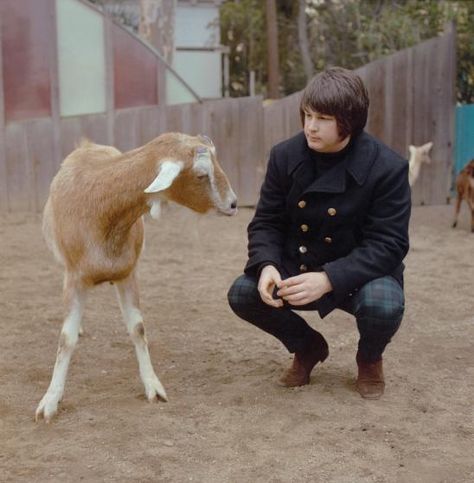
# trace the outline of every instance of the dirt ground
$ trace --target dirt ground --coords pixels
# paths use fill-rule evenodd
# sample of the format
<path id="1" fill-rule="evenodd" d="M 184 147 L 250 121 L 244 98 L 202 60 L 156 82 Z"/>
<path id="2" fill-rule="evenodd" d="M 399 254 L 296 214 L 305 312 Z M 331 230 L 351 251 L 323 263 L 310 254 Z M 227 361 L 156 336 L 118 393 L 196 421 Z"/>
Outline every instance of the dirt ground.
<path id="1" fill-rule="evenodd" d="M 412 248 L 406 260 L 406 314 L 402 327 L 385 353 L 386 393 L 381 401 L 365 401 L 354 390 L 356 334 L 354 319 L 338 310 L 322 321 L 316 314 L 305 314 L 309 322 L 326 336 L 330 345 L 330 358 L 314 372 L 310 386 L 286 390 L 275 383 L 291 358 L 277 341 L 235 317 L 226 304 L 226 290 L 242 269 L 246 258 L 246 226 L 253 212 L 242 208 L 237 217 L 197 216 L 182 208 L 169 206 L 158 223 L 147 219 L 147 245 L 139 267 L 143 310 L 154 366 L 169 395 L 169 403 L 150 404 L 144 399 L 134 351 L 121 319 L 112 287 L 101 285 L 90 296 L 85 317 L 85 330 L 73 358 L 59 415 L 48 425 L 34 422 L 34 411 L 49 383 L 62 319 L 61 292 L 62 274 L 42 240 L 39 215 L 2 215 L 0 219 L 0 481 L 5 482 L 325 482 L 352 483 L 365 482 L 474 482 L 474 353 L 472 347 L 474 336 L 474 236 L 468 232 L 469 218 L 465 205 L 458 230 L 449 228 L 453 206 L 421 207 L 414 209 L 411 226 Z"/>

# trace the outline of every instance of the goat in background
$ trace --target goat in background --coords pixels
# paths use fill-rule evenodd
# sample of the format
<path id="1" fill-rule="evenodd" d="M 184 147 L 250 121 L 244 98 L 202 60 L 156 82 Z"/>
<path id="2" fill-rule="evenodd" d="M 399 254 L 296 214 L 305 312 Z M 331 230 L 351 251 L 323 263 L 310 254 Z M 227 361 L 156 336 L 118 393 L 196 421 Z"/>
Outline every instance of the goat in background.
<path id="1" fill-rule="evenodd" d="M 457 225 L 460 208 L 462 201 L 465 200 L 469 207 L 471 212 L 471 232 L 474 233 L 474 158 L 461 170 L 456 179 L 456 187 L 457 195 L 454 219 L 452 227 L 455 228 Z"/>
<path id="2" fill-rule="evenodd" d="M 87 292 L 94 286 L 106 282 L 114 283 L 123 318 L 135 347 L 141 377 L 148 400 L 167 399 L 166 393 L 152 366 L 148 349 L 143 318 L 139 308 L 139 295 L 136 277 L 136 265 L 144 243 L 144 226 L 142 215 L 149 211 L 153 219 L 159 216 L 161 200 L 169 200 L 185 206 L 202 214 L 213 208 L 226 215 L 234 215 L 237 210 L 237 200 L 228 180 L 217 160 L 215 147 L 208 138 L 200 136 L 195 137 L 177 133 L 166 133 L 139 148 L 123 154 L 113 147 L 98 145 L 85 140 L 63 162 L 51 184 L 49 197 L 45 206 L 43 218 L 43 234 L 56 259 L 64 265 L 64 299 L 67 312 L 60 335 L 56 360 L 50 384 L 36 410 L 35 419 L 44 418 L 47 423 L 57 413 L 58 405 L 62 398 L 70 360 L 78 339 Z"/>
<path id="3" fill-rule="evenodd" d="M 409 182 L 410 186 L 413 186 L 418 178 L 423 163 L 431 164 L 431 159 L 429 153 L 433 145 L 432 141 L 420 146 L 416 146 L 410 145 L 409 148 L 410 155 L 409 162 Z"/>

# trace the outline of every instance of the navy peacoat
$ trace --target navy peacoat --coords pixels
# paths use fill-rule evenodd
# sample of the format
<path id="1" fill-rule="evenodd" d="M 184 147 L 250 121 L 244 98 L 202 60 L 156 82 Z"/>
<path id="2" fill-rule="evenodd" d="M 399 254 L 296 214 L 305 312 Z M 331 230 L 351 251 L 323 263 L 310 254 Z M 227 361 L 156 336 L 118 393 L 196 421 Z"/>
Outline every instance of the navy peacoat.
<path id="1" fill-rule="evenodd" d="M 248 227 L 248 260 L 244 272 L 255 277 L 263 264 L 274 264 L 284 278 L 309 271 L 326 271 L 334 290 L 318 300 L 318 311 L 323 318 L 356 289 L 376 278 L 391 275 L 403 284 L 403 260 L 409 248 L 408 228 L 411 208 L 411 195 L 408 179 L 408 162 L 375 138 L 364 132 L 355 138 L 343 161 L 337 163 L 315 180 L 312 151 L 308 146 L 303 131 L 272 148 L 265 178 L 254 217 Z"/>

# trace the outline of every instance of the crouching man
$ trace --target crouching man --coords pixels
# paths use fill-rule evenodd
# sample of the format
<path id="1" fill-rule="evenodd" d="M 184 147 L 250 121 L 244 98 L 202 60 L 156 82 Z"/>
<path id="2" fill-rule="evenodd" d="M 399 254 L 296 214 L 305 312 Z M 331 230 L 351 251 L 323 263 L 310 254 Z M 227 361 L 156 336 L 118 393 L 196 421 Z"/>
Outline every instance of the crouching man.
<path id="1" fill-rule="evenodd" d="M 411 206 L 411 197 L 408 179 L 408 162 L 363 130 L 366 124 L 369 102 L 367 91 L 360 77 L 351 71 L 335 67 L 318 74 L 312 79 L 303 92 L 299 110 L 304 131 L 272 148 L 255 215 L 248 227 L 248 260 L 243 275 L 236 279 L 228 293 L 229 305 L 238 316 L 279 339 L 294 358 L 292 365 L 279 380 L 282 385 L 290 387 L 308 384 L 314 366 L 328 357 L 328 344 L 322 335 L 306 323 L 295 311 L 317 310 L 322 318 L 337 307 L 354 315 L 360 336 L 356 357 L 358 372 L 356 387 L 362 398 L 377 399 L 383 394 L 385 386 L 381 355 L 399 327 L 404 313 L 403 260 L 409 248 L 408 229 Z"/>

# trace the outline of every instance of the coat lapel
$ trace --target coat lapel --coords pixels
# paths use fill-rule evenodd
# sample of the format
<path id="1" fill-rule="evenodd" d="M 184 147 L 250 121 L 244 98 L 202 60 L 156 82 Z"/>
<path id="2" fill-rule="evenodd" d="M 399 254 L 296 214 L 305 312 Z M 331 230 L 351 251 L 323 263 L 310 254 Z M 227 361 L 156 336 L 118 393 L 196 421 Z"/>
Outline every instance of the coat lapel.
<path id="1" fill-rule="evenodd" d="M 328 170 L 320 177 L 314 181 L 314 161 L 311 155 L 311 151 L 308 147 L 303 133 L 301 131 L 299 138 L 301 148 L 299 157 L 295 157 L 289 167 L 289 174 L 292 175 L 294 180 L 299 186 L 301 193 L 313 192 L 334 193 L 343 193 L 346 189 L 346 181 L 348 172 L 360 186 L 364 183 L 377 154 L 377 146 L 372 137 L 365 133 L 360 134 L 354 142 L 354 145 L 348 156 L 341 162 L 336 164 L 333 169 Z"/>
<path id="2" fill-rule="evenodd" d="M 346 188 L 346 160 L 342 160 L 333 167 L 325 172 L 305 189 L 305 192 L 340 193 L 344 192 Z"/>

